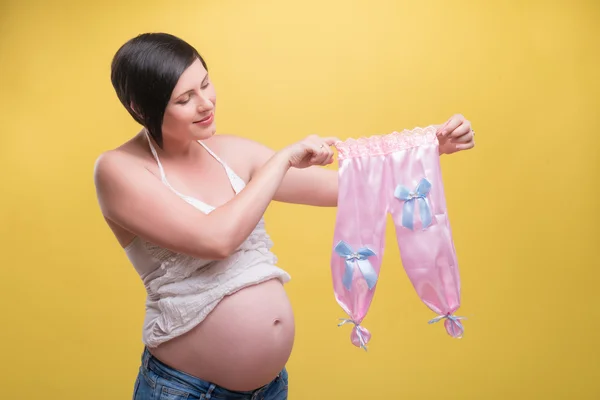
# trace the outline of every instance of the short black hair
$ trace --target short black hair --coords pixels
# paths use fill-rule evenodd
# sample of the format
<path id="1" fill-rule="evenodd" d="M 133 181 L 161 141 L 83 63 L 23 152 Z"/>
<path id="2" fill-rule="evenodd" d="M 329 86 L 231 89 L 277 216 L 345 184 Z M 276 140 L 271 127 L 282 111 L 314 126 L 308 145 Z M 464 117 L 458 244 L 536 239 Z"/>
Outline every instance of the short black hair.
<path id="1" fill-rule="evenodd" d="M 112 61 L 111 70 L 111 81 L 119 99 L 133 118 L 148 130 L 150 134 L 159 146 L 163 146 L 162 126 L 165 110 L 173 90 L 181 75 L 196 59 L 200 60 L 204 68 L 208 70 L 205 61 L 194 47 L 178 37 L 165 33 L 145 33 L 132 38 L 119 48 Z"/>

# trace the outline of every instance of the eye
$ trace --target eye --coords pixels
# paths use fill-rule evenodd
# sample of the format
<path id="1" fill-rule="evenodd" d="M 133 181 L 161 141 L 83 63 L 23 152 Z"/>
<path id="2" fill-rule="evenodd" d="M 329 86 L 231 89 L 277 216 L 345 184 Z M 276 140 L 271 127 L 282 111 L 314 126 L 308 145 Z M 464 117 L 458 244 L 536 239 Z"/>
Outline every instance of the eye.
<path id="1" fill-rule="evenodd" d="M 186 104 L 190 101 L 191 96 L 188 95 L 187 97 L 178 101 L 177 104 L 185 105 Z"/>

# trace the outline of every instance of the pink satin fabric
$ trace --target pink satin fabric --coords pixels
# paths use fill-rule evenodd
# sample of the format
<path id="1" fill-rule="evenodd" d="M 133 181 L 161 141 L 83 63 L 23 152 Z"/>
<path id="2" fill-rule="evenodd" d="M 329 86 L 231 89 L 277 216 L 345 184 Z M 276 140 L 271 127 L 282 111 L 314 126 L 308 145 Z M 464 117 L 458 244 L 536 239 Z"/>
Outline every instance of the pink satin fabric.
<path id="1" fill-rule="evenodd" d="M 435 126 L 431 126 L 379 136 L 348 140 L 336 143 L 339 162 L 339 194 L 331 264 L 333 284 L 336 300 L 349 317 L 340 324 L 349 323 L 354 325 L 351 334 L 351 340 L 354 345 L 365 348 L 371 336 L 368 330 L 360 325 L 369 310 L 376 286 L 370 288 L 358 264 L 354 264 L 350 289 L 344 285 L 344 276 L 348 268 L 346 258 L 336 251 L 338 244 L 345 243 L 355 252 L 360 248 L 372 250 L 374 254 L 366 258 L 378 277 L 384 252 L 385 230 L 387 212 L 391 213 L 394 224 L 403 267 L 419 297 L 437 316 L 430 323 L 443 320 L 448 334 L 454 337 L 462 337 L 463 329 L 460 319 L 452 314 L 460 307 L 460 280 L 455 249 L 449 222 L 443 187 Z M 431 223 L 424 227 L 423 220 L 427 220 L 415 198 L 412 229 L 402 225 L 402 215 L 405 210 L 403 201 L 396 196 L 399 184 L 413 192 L 424 178 L 430 183 L 431 187 L 424 199 L 431 213 Z"/>

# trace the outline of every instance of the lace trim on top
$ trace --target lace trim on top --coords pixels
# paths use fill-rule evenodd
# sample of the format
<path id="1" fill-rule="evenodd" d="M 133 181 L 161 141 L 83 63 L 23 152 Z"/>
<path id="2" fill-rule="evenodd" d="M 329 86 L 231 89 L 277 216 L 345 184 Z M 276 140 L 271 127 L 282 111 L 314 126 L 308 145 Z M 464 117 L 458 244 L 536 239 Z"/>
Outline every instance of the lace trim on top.
<path id="1" fill-rule="evenodd" d="M 436 127 L 432 126 L 423 128 L 417 127 L 411 130 L 405 130 L 384 135 L 376 135 L 356 139 L 350 138 L 344 141 L 339 141 L 334 144 L 338 151 L 338 159 L 340 160 L 365 156 L 385 155 L 390 153 L 437 142 Z"/>

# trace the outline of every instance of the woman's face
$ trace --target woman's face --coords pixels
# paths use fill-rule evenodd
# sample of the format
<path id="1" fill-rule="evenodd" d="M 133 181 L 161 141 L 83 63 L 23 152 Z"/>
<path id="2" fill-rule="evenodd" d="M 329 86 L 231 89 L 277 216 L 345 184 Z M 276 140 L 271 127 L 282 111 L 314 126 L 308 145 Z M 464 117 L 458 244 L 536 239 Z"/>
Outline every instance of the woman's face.
<path id="1" fill-rule="evenodd" d="M 210 81 L 206 70 L 198 58 L 181 75 L 173 91 L 164 113 L 162 129 L 163 135 L 163 141 L 199 140 L 206 139 L 212 136 L 217 131 L 214 119 L 216 96 L 214 87 Z"/>

